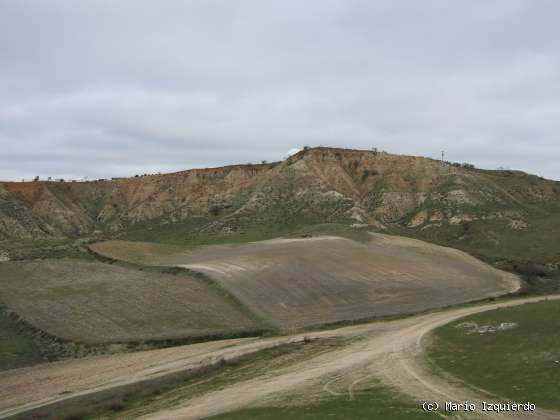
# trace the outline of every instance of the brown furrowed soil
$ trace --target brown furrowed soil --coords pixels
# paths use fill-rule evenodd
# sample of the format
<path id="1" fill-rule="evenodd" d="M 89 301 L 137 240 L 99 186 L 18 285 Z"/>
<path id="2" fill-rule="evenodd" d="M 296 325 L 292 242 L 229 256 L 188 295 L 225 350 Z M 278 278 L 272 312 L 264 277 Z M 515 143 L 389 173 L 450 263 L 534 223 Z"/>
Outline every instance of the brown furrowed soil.
<path id="1" fill-rule="evenodd" d="M 160 258 L 159 264 L 178 266 L 205 273 L 233 294 L 256 314 L 283 329 L 297 328 L 315 325 L 404 314 L 500 295 L 519 289 L 519 281 L 515 275 L 497 270 L 462 252 L 415 240 L 378 234 L 373 234 L 371 243 L 362 243 L 337 237 L 318 237 L 306 239 L 279 239 L 239 245 L 208 246 L 187 252 Z"/>
<path id="2" fill-rule="evenodd" d="M 8 262 L 0 263 L 0 301 L 30 324 L 54 336 L 79 342 L 100 343 L 182 338 L 195 336 L 231 333 L 256 328 L 255 322 L 235 303 L 201 280 L 185 275 L 176 275 L 139 271 L 108 264 L 70 260 L 44 260 L 40 261 Z"/>

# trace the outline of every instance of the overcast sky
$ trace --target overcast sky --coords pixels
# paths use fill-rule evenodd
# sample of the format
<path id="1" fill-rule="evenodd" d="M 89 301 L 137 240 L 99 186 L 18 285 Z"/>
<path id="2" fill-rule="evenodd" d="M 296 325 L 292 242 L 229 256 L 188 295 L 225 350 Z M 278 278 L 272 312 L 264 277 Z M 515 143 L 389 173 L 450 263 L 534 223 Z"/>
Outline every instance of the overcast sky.
<path id="1" fill-rule="evenodd" d="M 444 149 L 449 160 L 470 162 L 485 168 L 509 167 L 560 180 L 560 2 L 555 0 L 373 1 L 330 0 L 180 1 L 0 0 L 0 180 L 34 177 L 94 178 L 282 159 L 289 150 L 307 145 L 332 145 L 355 148 L 377 147 L 390 152 L 437 157 Z"/>

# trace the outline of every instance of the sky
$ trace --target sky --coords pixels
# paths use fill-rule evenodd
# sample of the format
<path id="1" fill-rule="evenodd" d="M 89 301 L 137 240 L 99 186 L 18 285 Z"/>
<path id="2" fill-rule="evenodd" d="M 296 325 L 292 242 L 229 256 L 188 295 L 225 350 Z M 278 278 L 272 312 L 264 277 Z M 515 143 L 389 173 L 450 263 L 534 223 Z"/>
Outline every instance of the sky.
<path id="1" fill-rule="evenodd" d="M 81 1 L 0 0 L 0 180 L 18 180 L 39 177 L 94 179 L 242 163 L 280 160 L 301 147 L 318 145 L 385 150 L 392 153 L 438 157 L 443 149 L 449 161 L 469 162 L 485 169 L 514 168 L 560 181 L 560 24 L 560 2 L 553 0 L 425 0 L 421 1 L 377 0 L 281 0 Z"/>

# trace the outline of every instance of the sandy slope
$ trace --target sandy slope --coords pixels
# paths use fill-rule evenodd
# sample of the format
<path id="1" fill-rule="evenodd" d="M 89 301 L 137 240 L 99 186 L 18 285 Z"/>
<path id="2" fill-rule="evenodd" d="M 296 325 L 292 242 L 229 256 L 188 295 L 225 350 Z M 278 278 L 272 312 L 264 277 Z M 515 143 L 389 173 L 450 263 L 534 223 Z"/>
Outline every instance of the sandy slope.
<path id="1" fill-rule="evenodd" d="M 496 308 L 537 301 L 545 298 L 529 298 L 442 311 L 395 321 L 372 323 L 309 334 L 314 337 L 340 336 L 345 337 L 358 336 L 364 338 L 348 346 L 325 353 L 276 373 L 237 383 L 185 402 L 183 406 L 148 416 L 155 419 L 180 419 L 199 418 L 247 406 L 291 392 L 301 387 L 321 387 L 325 379 L 333 375 L 350 375 L 346 392 L 351 394 L 354 387 L 371 375 L 380 378 L 390 385 L 419 400 L 476 400 L 482 398 L 481 394 L 446 382 L 433 376 L 423 368 L 421 361 L 421 340 L 429 332 L 439 326 L 464 316 Z M 76 395 L 90 393 L 124 384 L 156 377 L 214 362 L 218 359 L 256 351 L 261 348 L 304 339 L 302 334 L 261 340 L 249 339 L 231 340 L 137 353 L 56 363 L 0 373 L 0 389 L 5 390 L 0 399 L 0 418 Z M 558 413 L 540 412 L 530 418 L 558 418 Z M 548 298 L 559 299 L 559 295 Z M 73 394 L 60 394 L 65 391 Z M 325 386 L 327 392 L 331 389 Z"/>

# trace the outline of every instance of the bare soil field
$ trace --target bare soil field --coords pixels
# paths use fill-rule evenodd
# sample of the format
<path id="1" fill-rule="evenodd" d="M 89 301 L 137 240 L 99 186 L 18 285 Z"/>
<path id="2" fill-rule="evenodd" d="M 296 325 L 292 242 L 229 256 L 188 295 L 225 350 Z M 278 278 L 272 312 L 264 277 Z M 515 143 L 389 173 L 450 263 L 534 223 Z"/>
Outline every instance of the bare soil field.
<path id="1" fill-rule="evenodd" d="M 201 280 L 185 275 L 174 275 L 128 269 L 114 265 L 74 260 L 43 260 L 41 261 L 7 262 L 0 263 L 0 301 L 30 324 L 54 336 L 80 342 L 98 343 L 164 339 L 228 333 L 255 328 L 255 322 L 235 303 Z"/>
<path id="2" fill-rule="evenodd" d="M 303 239 L 278 239 L 238 245 L 206 246 L 183 253 L 160 257 L 158 263 L 171 266 L 178 266 L 205 273 L 233 294 L 256 314 L 282 329 L 298 328 L 347 320 L 356 320 L 410 313 L 504 294 L 518 289 L 520 283 L 516 276 L 496 269 L 460 251 L 410 239 L 372 233 L 372 241 L 364 243 L 338 237 L 326 236 Z"/>

